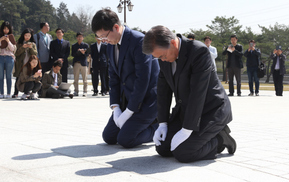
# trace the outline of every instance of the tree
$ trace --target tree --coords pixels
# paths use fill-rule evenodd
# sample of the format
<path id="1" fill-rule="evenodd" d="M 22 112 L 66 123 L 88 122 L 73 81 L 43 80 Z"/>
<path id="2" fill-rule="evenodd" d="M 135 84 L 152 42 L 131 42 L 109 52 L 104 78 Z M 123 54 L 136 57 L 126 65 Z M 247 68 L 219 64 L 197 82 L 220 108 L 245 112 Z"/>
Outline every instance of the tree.
<path id="1" fill-rule="evenodd" d="M 70 22 L 69 22 L 71 18 L 69 11 L 66 4 L 62 2 L 61 2 L 59 6 L 56 11 L 57 19 L 57 23 L 58 27 L 59 27 L 65 30 L 66 31 L 68 31 L 70 28 Z"/>
<path id="2" fill-rule="evenodd" d="M 29 11 L 28 12 L 23 14 L 22 17 L 25 17 L 26 21 L 26 25 L 21 28 L 28 28 L 28 27 L 33 29 L 35 33 L 41 28 L 39 26 L 41 22 L 48 22 L 50 26 L 51 29 L 55 29 L 57 28 L 56 17 L 55 19 L 56 13 L 56 12 L 55 8 L 51 5 L 50 1 L 42 0 L 22 0 L 22 1 L 29 9 Z"/>
<path id="3" fill-rule="evenodd" d="M 11 25 L 12 25 L 15 32 L 17 33 L 21 31 L 21 26 L 24 22 L 25 24 L 25 19 L 24 19 L 21 17 L 21 13 L 25 13 L 28 11 L 28 7 L 24 5 L 22 1 L 18 0 L 1 0 L 0 5 L 1 10 L 0 13 L 0 19 L 9 21 Z"/>

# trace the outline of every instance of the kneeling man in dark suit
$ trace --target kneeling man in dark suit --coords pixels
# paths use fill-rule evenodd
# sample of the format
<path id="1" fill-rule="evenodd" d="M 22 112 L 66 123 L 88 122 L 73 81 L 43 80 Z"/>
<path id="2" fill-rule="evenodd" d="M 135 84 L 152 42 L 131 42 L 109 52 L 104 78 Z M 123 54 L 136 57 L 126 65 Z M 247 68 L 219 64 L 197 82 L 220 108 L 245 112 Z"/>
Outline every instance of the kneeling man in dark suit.
<path id="1" fill-rule="evenodd" d="M 62 62 L 59 60 L 58 60 L 54 62 L 51 70 L 46 72 L 45 73 L 42 80 L 42 95 L 40 95 L 44 98 L 62 98 L 67 96 L 71 98 L 71 99 L 73 98 L 73 94 L 70 94 L 71 90 L 70 89 L 64 90 L 60 90 L 59 87 L 62 81 L 62 76 L 60 73 L 60 71 L 62 66 Z"/>
<path id="2" fill-rule="evenodd" d="M 231 105 L 223 87 L 219 80 L 214 68 L 209 51 L 205 45 L 199 41 L 192 41 L 179 34 L 176 35 L 167 28 L 163 26 L 155 26 L 146 33 L 143 43 L 143 52 L 148 55 L 152 54 L 155 57 L 159 59 L 160 71 L 158 78 L 157 94 L 158 112 L 158 120 L 160 124 L 154 135 L 153 139 L 156 145 L 157 152 L 162 156 L 166 157 L 173 156 L 180 162 L 189 162 L 207 159 L 214 159 L 217 153 L 222 152 L 226 147 L 231 155 L 236 151 L 236 141 L 229 135 L 230 131 L 227 125 L 232 119 Z M 171 115 L 170 111 L 173 93 L 177 104 L 173 107 Z"/>

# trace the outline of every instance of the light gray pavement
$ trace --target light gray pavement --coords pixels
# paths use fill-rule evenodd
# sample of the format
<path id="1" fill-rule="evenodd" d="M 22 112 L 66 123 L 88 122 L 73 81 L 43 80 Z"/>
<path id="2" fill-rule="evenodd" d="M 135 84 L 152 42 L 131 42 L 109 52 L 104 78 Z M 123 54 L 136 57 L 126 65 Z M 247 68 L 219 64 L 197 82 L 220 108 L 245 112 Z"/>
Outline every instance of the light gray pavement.
<path id="1" fill-rule="evenodd" d="M 158 181 L 221 181 L 226 182 L 251 181 L 270 182 L 289 181 L 289 125 L 288 110 L 289 92 L 284 92 L 284 97 L 275 97 L 273 91 L 260 91 L 260 97 L 246 97 L 248 91 L 243 90 L 243 97 L 230 97 L 234 119 L 229 125 L 232 131 L 232 136 L 236 139 L 238 147 L 235 155 L 228 155 L 226 151 L 213 160 L 202 161 L 186 164 L 180 163 L 172 158 L 162 158 L 156 154 L 153 142 L 145 144 L 133 149 L 125 149 L 117 145 L 105 145 L 102 139 L 102 131 L 111 113 L 109 106 L 109 96 L 92 97 L 90 91 L 87 98 L 81 97 L 76 97 L 72 99 L 41 99 L 37 101 L 23 101 L 12 99 L 0 99 L 0 182 L 28 182 L 51 181 L 55 182 L 78 181 L 109 181 L 126 182 L 147 181 L 151 182 Z"/>

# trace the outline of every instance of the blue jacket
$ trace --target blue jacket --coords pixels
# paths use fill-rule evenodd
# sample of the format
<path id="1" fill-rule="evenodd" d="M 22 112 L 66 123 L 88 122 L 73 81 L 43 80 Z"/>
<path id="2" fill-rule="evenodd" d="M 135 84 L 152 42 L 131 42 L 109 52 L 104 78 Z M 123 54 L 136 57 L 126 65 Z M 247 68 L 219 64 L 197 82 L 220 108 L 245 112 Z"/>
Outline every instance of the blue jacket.
<path id="1" fill-rule="evenodd" d="M 124 31 L 119 53 L 118 68 L 116 65 L 114 55 L 114 50 L 116 45 L 112 45 L 108 44 L 109 67 L 110 81 L 110 105 L 117 104 L 122 105 L 122 93 L 124 92 L 127 102 L 127 108 L 134 112 L 134 116 L 141 119 L 149 119 L 156 118 L 157 114 L 157 79 L 159 72 L 159 67 L 157 59 L 153 59 L 152 55 L 145 55 L 142 51 L 142 44 L 144 35 L 137 31 L 132 30 L 126 27 Z"/>
<path id="2" fill-rule="evenodd" d="M 34 35 L 34 40 L 35 40 L 38 53 L 37 56 L 39 59 L 41 63 L 45 63 L 49 61 L 50 59 L 50 42 L 52 41 L 52 37 L 51 35 L 47 33 L 46 35 L 48 40 L 46 44 L 46 42 L 43 37 L 41 33 L 42 32 L 38 32 L 38 33 Z M 39 37 L 39 41 L 38 43 L 38 39 Z"/>
<path id="3" fill-rule="evenodd" d="M 79 63 L 83 66 L 87 66 L 87 57 L 89 53 L 88 52 L 89 45 L 86 43 L 82 42 L 80 45 L 77 43 L 73 44 L 72 47 L 72 56 L 74 57 L 73 60 L 73 66 L 75 62 L 81 62 Z M 86 49 L 87 51 L 83 54 L 79 51 L 77 50 L 79 49 Z"/>
<path id="4" fill-rule="evenodd" d="M 97 43 L 95 43 L 91 45 L 91 58 L 93 59 L 92 66 L 93 68 L 98 69 L 101 67 L 107 67 L 107 45 L 103 43 L 101 43 L 100 52 L 98 52 Z"/>

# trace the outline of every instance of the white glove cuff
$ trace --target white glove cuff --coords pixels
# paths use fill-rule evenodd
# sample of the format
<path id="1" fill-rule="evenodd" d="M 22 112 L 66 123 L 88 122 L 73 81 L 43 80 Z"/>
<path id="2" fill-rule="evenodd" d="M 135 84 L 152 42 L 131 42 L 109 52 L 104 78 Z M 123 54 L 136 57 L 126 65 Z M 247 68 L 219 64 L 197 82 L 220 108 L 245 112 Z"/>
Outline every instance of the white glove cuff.
<path id="1" fill-rule="evenodd" d="M 131 115 L 134 113 L 134 112 L 130 110 L 127 108 L 126 108 L 125 112 L 126 112 Z"/>
<path id="2" fill-rule="evenodd" d="M 183 128 L 182 127 L 181 132 L 182 132 L 188 135 L 190 135 L 193 131 L 194 130 L 190 130 Z"/>

